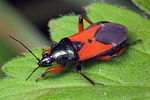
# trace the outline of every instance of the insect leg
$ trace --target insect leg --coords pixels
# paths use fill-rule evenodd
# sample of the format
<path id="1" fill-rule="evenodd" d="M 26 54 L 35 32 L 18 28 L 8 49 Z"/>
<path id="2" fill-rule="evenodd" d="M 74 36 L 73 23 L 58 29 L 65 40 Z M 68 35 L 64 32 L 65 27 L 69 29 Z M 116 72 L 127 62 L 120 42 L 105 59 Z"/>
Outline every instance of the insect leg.
<path id="1" fill-rule="evenodd" d="M 54 48 L 58 43 L 54 41 L 51 39 L 50 38 L 49 42 L 51 46 L 50 45 L 50 49 Z"/>
<path id="2" fill-rule="evenodd" d="M 54 67 L 52 68 L 48 68 L 45 72 L 41 74 L 41 77 L 36 79 L 36 81 L 38 81 L 46 77 L 48 73 L 56 73 L 61 71 L 66 67 L 63 65 L 61 66 Z"/>
<path id="3" fill-rule="evenodd" d="M 80 15 L 78 23 L 78 26 L 79 32 L 83 31 L 84 29 L 83 19 L 87 21 L 88 23 L 92 25 L 93 23 L 91 20 L 86 17 L 82 15 Z"/>
<path id="4" fill-rule="evenodd" d="M 103 85 L 104 87 L 104 84 L 95 82 L 87 76 L 81 72 L 81 64 L 78 63 L 76 67 L 77 72 L 83 77 L 87 80 L 93 85 Z"/>
<path id="5" fill-rule="evenodd" d="M 46 50 L 48 49 L 42 49 L 43 53 L 47 53 L 50 54 L 52 49 L 58 44 L 58 43 L 54 41 L 51 39 L 49 40 L 50 48 L 51 49 Z"/>
<path id="6" fill-rule="evenodd" d="M 88 23 L 92 25 L 93 23 L 88 17 L 81 15 L 80 15 L 79 19 L 83 19 L 87 21 Z"/>
<path id="7" fill-rule="evenodd" d="M 139 43 L 142 43 L 144 41 L 141 39 L 137 39 L 137 40 L 130 42 L 127 43 L 127 46 L 130 46 L 135 45 Z"/>
<path id="8" fill-rule="evenodd" d="M 110 51 L 112 52 L 96 57 L 103 60 L 110 60 L 111 59 L 119 56 L 125 51 L 126 47 L 122 47 L 124 48 L 120 48 L 119 50 Z"/>

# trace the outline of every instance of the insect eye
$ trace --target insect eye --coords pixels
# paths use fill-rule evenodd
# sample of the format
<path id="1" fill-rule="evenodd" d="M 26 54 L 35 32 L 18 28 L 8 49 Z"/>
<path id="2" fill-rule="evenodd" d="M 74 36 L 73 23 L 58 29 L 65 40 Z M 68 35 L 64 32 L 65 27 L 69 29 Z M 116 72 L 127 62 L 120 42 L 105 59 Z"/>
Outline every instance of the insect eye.
<path id="1" fill-rule="evenodd" d="M 48 57 L 48 54 L 43 54 L 43 58 L 44 58 Z"/>
<path id="2" fill-rule="evenodd" d="M 48 57 L 50 55 L 51 51 L 49 50 L 44 50 L 42 53 L 43 58 L 44 57 Z"/>

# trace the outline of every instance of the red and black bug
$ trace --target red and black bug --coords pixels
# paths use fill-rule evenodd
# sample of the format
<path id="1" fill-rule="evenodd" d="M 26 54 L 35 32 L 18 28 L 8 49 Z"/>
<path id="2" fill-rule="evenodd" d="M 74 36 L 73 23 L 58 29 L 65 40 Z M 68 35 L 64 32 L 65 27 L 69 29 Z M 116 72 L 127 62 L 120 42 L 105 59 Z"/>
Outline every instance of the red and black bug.
<path id="1" fill-rule="evenodd" d="M 80 16 L 79 19 L 78 26 L 78 30 L 79 32 L 71 36 L 61 39 L 59 43 L 55 42 L 56 41 L 51 40 L 51 49 L 43 52 L 42 54 L 42 58 L 41 60 L 34 55 L 27 47 L 18 40 L 10 36 L 13 39 L 17 41 L 25 47 L 39 62 L 38 63 L 38 67 L 30 74 L 26 80 L 28 80 L 31 75 L 40 67 L 49 67 L 41 76 L 41 77 L 36 80 L 38 80 L 45 77 L 48 73 L 55 73 L 63 70 L 68 62 L 75 62 L 76 64 L 76 68 L 77 72 L 90 82 L 90 83 L 94 85 L 97 84 L 101 84 L 95 82 L 91 79 L 81 72 L 81 63 L 87 59 L 96 58 L 104 60 L 107 60 L 118 56 L 121 55 L 129 44 L 127 40 L 128 40 L 128 32 L 127 28 L 123 25 L 115 23 L 105 21 L 94 23 L 84 16 Z M 83 19 L 87 21 L 90 25 L 88 28 L 84 29 Z M 53 68 L 50 67 L 51 65 L 54 61 L 55 62 L 61 66 L 51 67 Z"/>

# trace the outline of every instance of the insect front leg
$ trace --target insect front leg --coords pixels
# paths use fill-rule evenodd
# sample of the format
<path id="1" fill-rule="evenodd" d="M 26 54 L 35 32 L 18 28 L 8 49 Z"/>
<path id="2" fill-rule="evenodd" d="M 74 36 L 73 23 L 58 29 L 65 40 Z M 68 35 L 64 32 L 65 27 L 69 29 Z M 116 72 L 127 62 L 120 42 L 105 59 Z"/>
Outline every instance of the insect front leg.
<path id="1" fill-rule="evenodd" d="M 104 84 L 95 82 L 90 78 L 81 72 L 81 64 L 79 62 L 76 67 L 77 72 L 83 77 L 87 80 L 93 85 L 103 85 L 104 87 Z"/>
<path id="2" fill-rule="evenodd" d="M 48 68 L 45 72 L 41 74 L 41 77 L 36 79 L 36 81 L 38 81 L 46 77 L 48 75 L 46 74 L 52 73 L 56 73 L 61 71 L 64 70 L 65 66 L 66 65 L 60 65 L 62 66 L 57 66 L 52 68 Z"/>
<path id="3" fill-rule="evenodd" d="M 49 44 L 51 45 L 50 48 L 51 49 L 55 47 L 58 43 L 54 41 L 51 39 L 49 39 Z"/>
<path id="4" fill-rule="evenodd" d="M 48 49 L 42 49 L 44 55 L 45 53 L 50 54 L 51 52 L 51 51 L 58 43 L 54 41 L 51 39 L 49 40 L 50 48 L 51 49 L 46 50 Z"/>

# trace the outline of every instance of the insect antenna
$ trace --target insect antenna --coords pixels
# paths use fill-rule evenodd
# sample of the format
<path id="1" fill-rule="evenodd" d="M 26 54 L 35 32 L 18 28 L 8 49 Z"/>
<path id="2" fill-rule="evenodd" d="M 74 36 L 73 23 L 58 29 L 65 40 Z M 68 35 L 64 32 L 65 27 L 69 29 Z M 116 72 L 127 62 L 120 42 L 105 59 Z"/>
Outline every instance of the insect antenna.
<path id="1" fill-rule="evenodd" d="M 29 51 L 39 62 L 40 60 L 29 48 L 20 41 L 17 39 L 11 36 L 8 36 L 19 43 Z"/>
<path id="2" fill-rule="evenodd" d="M 30 49 L 19 40 L 11 36 L 9 36 L 10 38 L 18 42 L 19 43 L 29 51 L 39 62 L 40 60 Z M 41 66 L 39 66 L 35 68 L 27 78 L 26 81 L 30 78 L 30 76 Z"/>
<path id="3" fill-rule="evenodd" d="M 35 68 L 27 78 L 26 81 L 30 78 L 30 76 L 41 66 L 39 66 Z"/>

